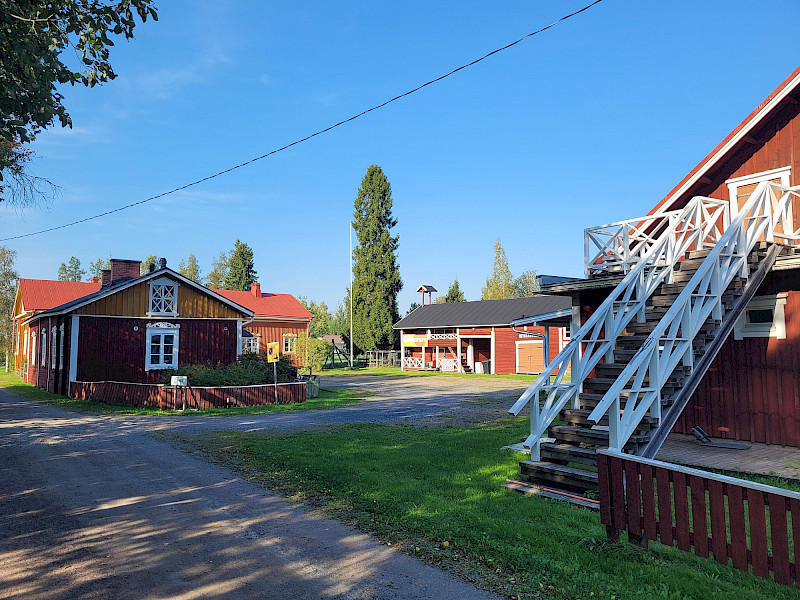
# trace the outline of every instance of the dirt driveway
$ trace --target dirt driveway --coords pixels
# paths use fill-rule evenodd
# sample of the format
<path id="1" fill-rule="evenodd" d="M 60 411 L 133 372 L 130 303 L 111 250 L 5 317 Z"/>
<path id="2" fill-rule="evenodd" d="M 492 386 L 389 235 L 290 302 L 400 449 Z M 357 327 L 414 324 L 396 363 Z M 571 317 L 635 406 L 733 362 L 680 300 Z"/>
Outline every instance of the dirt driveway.
<path id="1" fill-rule="evenodd" d="M 350 377 L 323 379 L 323 386 L 367 386 L 376 394 L 363 403 L 338 409 L 229 418 L 142 418 L 80 415 L 37 404 L 0 389 L 0 581 L 1 598 L 179 598 L 472 599 L 492 597 L 320 514 L 289 504 L 217 465 L 209 464 L 154 438 L 150 432 L 169 430 L 237 429 L 278 430 L 359 421 L 379 422 L 469 414 L 470 409 L 490 405 L 497 414 L 508 406 L 496 399 L 520 391 L 523 381 L 431 377 L 386 379 Z"/>

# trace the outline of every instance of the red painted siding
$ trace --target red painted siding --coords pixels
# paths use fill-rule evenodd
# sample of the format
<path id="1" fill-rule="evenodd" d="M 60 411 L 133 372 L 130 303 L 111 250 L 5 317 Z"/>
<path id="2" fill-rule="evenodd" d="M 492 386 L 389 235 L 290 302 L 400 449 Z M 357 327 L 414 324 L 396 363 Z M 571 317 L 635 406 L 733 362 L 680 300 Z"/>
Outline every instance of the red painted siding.
<path id="1" fill-rule="evenodd" d="M 675 431 L 687 433 L 694 426 L 700 426 L 713 437 L 730 438 L 782 445 L 800 446 L 800 319 L 800 292 L 789 290 L 785 307 L 786 339 L 766 338 L 745 338 L 737 341 L 731 336 L 725 343 L 675 427 Z"/>
<path id="2" fill-rule="evenodd" d="M 279 352 L 283 355 L 283 339 L 284 335 L 304 336 L 308 334 L 308 323 L 303 323 L 272 321 L 256 321 L 245 326 L 245 329 L 253 334 L 260 336 L 260 347 L 261 351 L 266 352 L 267 348 L 266 344 L 272 342 L 279 342 Z M 303 366 L 304 362 L 303 357 L 294 354 L 290 356 L 292 360 L 292 364 L 296 366 Z"/>
<path id="3" fill-rule="evenodd" d="M 539 334 L 535 337 L 531 338 L 513 331 L 510 327 L 496 327 L 495 332 L 495 374 L 512 374 L 517 372 L 517 341 L 525 341 L 539 339 L 544 333 L 544 327 L 528 327 L 527 333 Z M 559 341 L 559 328 L 550 327 L 550 341 L 549 354 L 551 361 L 560 352 Z"/>
<path id="4" fill-rule="evenodd" d="M 146 327 L 149 319 L 93 317 L 81 316 L 79 325 L 77 381 L 121 381 L 145 383 L 159 383 L 163 377 L 163 370 L 145 371 Z M 220 363 L 233 363 L 237 355 L 237 320 L 174 320 L 164 319 L 165 322 L 180 324 L 178 364 Z"/>

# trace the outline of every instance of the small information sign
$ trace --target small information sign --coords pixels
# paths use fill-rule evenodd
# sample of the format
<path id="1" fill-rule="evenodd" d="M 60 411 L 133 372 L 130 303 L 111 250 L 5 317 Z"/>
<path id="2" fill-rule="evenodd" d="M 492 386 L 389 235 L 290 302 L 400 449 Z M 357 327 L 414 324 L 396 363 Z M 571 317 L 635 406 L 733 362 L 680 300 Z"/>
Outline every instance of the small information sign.
<path id="1" fill-rule="evenodd" d="M 272 363 L 273 362 L 277 362 L 279 358 L 279 342 L 271 342 L 267 344 L 267 354 L 268 362 Z"/>

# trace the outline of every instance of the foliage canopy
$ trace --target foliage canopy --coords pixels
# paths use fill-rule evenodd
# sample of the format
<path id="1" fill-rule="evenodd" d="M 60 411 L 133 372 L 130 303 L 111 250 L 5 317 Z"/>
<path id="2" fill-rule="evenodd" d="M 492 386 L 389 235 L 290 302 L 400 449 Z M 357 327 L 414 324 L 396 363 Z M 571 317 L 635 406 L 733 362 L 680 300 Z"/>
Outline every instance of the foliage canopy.
<path id="1" fill-rule="evenodd" d="M 354 263 L 353 272 L 353 330 L 354 342 L 365 350 L 390 349 L 396 346 L 397 332 L 391 328 L 399 318 L 396 296 L 403 287 L 396 256 L 400 237 L 391 235 L 391 229 L 398 223 L 392 214 L 392 203 L 391 186 L 380 166 L 371 165 L 364 176 L 355 201 L 353 226 L 359 241 L 353 252 Z"/>
<path id="2" fill-rule="evenodd" d="M 257 273 L 254 267 L 254 257 L 252 249 L 246 244 L 237 239 L 228 261 L 228 270 L 224 280 L 223 288 L 230 290 L 250 290 L 251 284 L 257 282 Z"/>

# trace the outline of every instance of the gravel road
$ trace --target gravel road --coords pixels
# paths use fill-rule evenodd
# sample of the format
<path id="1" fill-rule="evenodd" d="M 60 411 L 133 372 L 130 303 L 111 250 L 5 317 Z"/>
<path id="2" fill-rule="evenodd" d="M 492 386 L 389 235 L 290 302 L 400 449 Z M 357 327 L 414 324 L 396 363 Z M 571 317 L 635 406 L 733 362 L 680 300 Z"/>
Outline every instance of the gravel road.
<path id="1" fill-rule="evenodd" d="M 150 435 L 157 431 L 199 432 L 212 429 L 283 430 L 352 422 L 387 422 L 405 420 L 467 419 L 502 414 L 508 398 L 525 387 L 522 381 L 438 377 L 388 378 L 349 375 L 323 378 L 323 387 L 349 386 L 366 388 L 376 394 L 363 403 L 338 409 L 216 418 L 171 418 L 80 415 L 35 403 L 0 389 L 0 598 L 179 599 L 211 598 L 352 599 L 473 599 L 493 597 L 322 515 L 288 503 L 223 468 L 187 454 Z"/>

